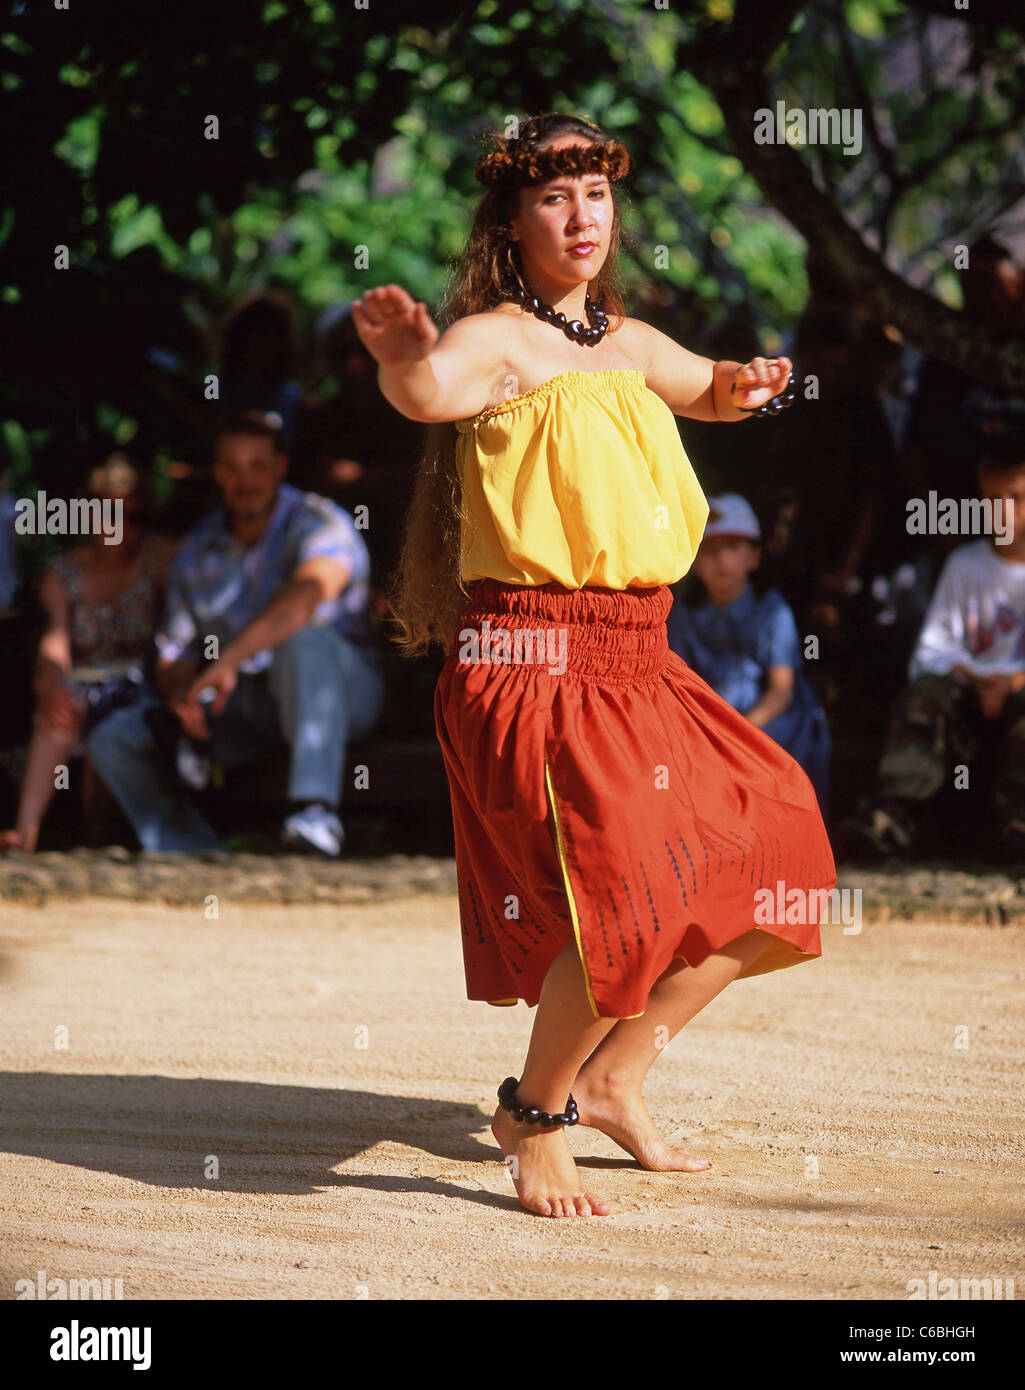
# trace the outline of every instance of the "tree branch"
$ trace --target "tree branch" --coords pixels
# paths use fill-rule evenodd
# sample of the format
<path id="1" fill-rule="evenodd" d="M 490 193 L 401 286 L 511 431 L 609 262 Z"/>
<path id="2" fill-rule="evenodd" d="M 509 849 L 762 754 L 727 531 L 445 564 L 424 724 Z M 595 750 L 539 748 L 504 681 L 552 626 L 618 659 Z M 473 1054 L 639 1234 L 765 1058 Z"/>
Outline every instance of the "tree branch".
<path id="1" fill-rule="evenodd" d="M 802 157 L 786 144 L 757 144 L 754 138 L 756 109 L 775 106 L 758 57 L 764 57 L 764 45 L 749 41 L 738 56 L 738 45 L 730 36 L 716 44 L 706 43 L 691 58 L 692 69 L 717 98 L 737 153 L 768 199 L 825 258 L 850 291 L 862 297 L 881 320 L 897 327 L 907 339 L 954 368 L 1008 394 L 1025 397 L 1025 347 L 1018 336 L 999 334 L 987 325 L 946 307 L 933 297 L 909 285 L 888 268 L 817 186 Z"/>

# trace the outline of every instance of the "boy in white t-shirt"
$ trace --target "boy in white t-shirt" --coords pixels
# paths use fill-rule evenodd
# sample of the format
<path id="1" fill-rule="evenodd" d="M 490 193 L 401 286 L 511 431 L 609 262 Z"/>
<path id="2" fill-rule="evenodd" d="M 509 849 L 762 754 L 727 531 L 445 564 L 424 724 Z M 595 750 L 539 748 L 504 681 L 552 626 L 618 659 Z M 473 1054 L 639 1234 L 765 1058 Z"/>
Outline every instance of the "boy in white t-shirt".
<path id="1" fill-rule="evenodd" d="M 979 467 L 980 496 L 992 503 L 992 533 L 958 547 L 947 559 L 929 605 L 909 667 L 910 686 L 896 702 L 873 793 L 862 802 L 856 817 L 839 828 L 842 856 L 861 860 L 910 854 L 920 848 L 938 795 L 945 788 L 962 789 L 972 786 L 985 758 L 992 768 L 993 858 L 1025 865 L 1025 442 L 1000 440 L 989 447 Z"/>

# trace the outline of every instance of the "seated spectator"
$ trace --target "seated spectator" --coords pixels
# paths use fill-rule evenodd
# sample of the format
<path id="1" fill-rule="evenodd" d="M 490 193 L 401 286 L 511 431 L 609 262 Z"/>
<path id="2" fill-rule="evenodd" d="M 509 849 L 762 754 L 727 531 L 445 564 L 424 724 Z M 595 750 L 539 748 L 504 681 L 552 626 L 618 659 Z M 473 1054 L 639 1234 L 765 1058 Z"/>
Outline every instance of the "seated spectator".
<path id="1" fill-rule="evenodd" d="M 874 790 L 840 829 L 843 853 L 852 859 L 875 860 L 890 855 L 907 856 L 920 849 L 929 829 L 934 827 L 939 795 L 944 789 L 962 787 L 955 770 L 963 766 L 971 778 L 986 754 L 993 774 L 992 807 L 996 859 L 1025 863 L 1025 442 L 1001 440 L 990 445 L 979 466 L 980 496 L 993 502 L 1006 499 L 1005 529 L 1013 516 L 1012 540 L 1004 544 L 996 532 L 958 547 L 947 557 L 909 665 L 910 685 L 895 704 Z"/>
<path id="2" fill-rule="evenodd" d="M 55 791 L 55 767 L 68 763 L 86 737 L 117 709 L 143 698 L 154 633 L 160 614 L 172 543 L 143 533 L 144 495 L 137 472 L 121 454 L 115 454 L 89 474 L 88 498 L 120 504 L 120 541 L 108 544 L 103 533 L 94 533 L 86 543 L 52 561 L 41 577 L 39 597 L 48 622 L 38 648 L 35 679 L 36 712 L 21 788 L 15 828 L 0 833 L 0 848 L 35 851 L 43 818 Z"/>
<path id="3" fill-rule="evenodd" d="M 706 592 L 695 606 L 676 598 L 667 620 L 668 645 L 720 695 L 789 752 L 808 774 L 823 810 L 827 808 L 831 743 L 823 711 L 804 673 L 800 639 L 792 611 L 776 589 L 757 594 L 749 578 L 761 561 L 761 532 L 757 517 L 747 501 L 739 493 L 709 498 L 709 519 L 692 569 Z"/>
<path id="4" fill-rule="evenodd" d="M 213 474 L 224 504 L 183 539 L 170 571 L 166 614 L 155 639 L 160 654 L 155 676 L 162 695 L 147 707 L 115 712 L 89 740 L 93 762 L 129 818 L 143 849 L 188 852 L 222 849 L 215 832 L 188 799 L 186 786 L 168 776 L 168 734 L 179 740 L 177 768 L 191 786 L 201 787 L 214 761 L 224 770 L 263 760 L 268 739 L 283 739 L 290 749 L 288 797 L 293 806 L 281 833 L 286 846 L 337 856 L 345 835 L 337 813 L 347 742 L 369 732 L 383 706 L 383 673 L 368 621 L 368 552 L 350 516 L 331 502 L 283 482 L 288 461 L 274 417 L 243 413 L 226 422 L 213 441 Z"/>

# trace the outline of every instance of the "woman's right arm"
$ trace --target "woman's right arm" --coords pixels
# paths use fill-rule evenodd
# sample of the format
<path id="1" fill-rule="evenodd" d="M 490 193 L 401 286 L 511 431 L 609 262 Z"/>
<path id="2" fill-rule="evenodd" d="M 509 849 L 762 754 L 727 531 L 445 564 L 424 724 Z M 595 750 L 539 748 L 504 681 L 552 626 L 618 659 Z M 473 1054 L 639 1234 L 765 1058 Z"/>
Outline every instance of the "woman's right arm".
<path id="1" fill-rule="evenodd" d="M 378 383 L 383 394 L 397 410 L 416 422 L 427 424 L 469 418 L 486 408 L 493 382 L 501 376 L 505 365 L 493 324 L 483 322 L 485 315 L 473 315 L 457 320 L 440 336 L 423 302 L 417 302 L 399 285 L 390 285 L 372 290 L 353 304 L 353 319 L 361 340 L 379 364 Z"/>

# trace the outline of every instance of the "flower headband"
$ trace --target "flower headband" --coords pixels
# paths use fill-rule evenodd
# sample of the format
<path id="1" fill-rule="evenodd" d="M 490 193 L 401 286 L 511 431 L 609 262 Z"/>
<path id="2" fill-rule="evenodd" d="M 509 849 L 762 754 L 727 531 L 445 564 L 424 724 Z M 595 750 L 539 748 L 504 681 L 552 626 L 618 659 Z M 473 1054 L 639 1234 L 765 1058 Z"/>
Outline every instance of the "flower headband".
<path id="1" fill-rule="evenodd" d="M 596 143 L 539 150 L 516 147 L 518 142 L 509 142 L 509 148 L 496 150 L 480 157 L 475 167 L 477 180 L 490 187 L 511 188 L 545 182 L 559 175 L 577 177 L 587 174 L 603 174 L 612 182 L 622 179 L 631 169 L 630 154 L 624 145 L 614 139 L 602 144 Z"/>

